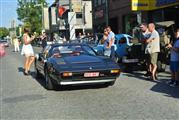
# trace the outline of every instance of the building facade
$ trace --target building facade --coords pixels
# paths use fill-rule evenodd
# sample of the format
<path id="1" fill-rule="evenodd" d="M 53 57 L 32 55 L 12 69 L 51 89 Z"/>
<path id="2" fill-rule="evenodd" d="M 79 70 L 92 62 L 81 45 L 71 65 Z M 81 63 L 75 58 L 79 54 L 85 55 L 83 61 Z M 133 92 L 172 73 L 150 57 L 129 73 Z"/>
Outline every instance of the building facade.
<path id="1" fill-rule="evenodd" d="M 92 5 L 91 0 L 59 0 L 59 5 L 65 7 L 65 9 L 69 12 L 65 13 L 67 14 L 67 16 L 66 18 L 60 17 L 62 18 L 58 18 L 59 24 L 59 29 L 61 33 L 61 34 L 65 34 L 67 36 L 72 36 L 71 40 L 77 37 L 79 33 L 85 34 L 91 32 L 92 32 L 92 12 L 91 14 L 92 9 Z M 70 19 L 70 14 L 67 13 L 72 12 L 71 18 Z M 70 23 L 73 22 L 73 24 Z M 72 32 L 73 30 L 73 34 Z"/>
<path id="2" fill-rule="evenodd" d="M 177 15 L 179 10 L 179 0 L 104 0 L 107 4 L 100 4 L 103 0 L 94 0 L 93 3 L 93 18 L 94 22 L 93 24 L 94 28 L 101 27 L 104 25 L 110 25 L 115 34 L 122 33 L 132 34 L 132 29 L 136 26 L 143 22 L 148 22 L 146 23 L 152 22 L 156 22 L 167 21 L 172 20 L 176 22 L 175 27 L 179 27 L 177 23 L 179 23 L 179 16 Z M 99 18 L 96 17 L 96 13 L 97 14 Z M 104 11 L 108 10 L 107 11 L 107 12 Z M 108 20 L 105 19 L 108 18 Z M 100 31 L 100 29 L 97 30 Z"/>

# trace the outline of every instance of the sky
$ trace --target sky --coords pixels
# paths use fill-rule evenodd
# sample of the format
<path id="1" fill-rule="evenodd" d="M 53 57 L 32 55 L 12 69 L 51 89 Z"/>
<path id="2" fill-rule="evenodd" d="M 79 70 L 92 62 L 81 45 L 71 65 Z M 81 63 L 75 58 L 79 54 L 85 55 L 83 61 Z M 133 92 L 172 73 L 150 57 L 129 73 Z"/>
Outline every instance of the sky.
<path id="1" fill-rule="evenodd" d="M 11 27 L 10 23 L 12 20 L 16 20 L 16 21 L 17 26 L 20 22 L 21 24 L 21 22 L 17 20 L 17 15 L 16 11 L 17 7 L 17 2 L 18 4 L 17 0 L 0 0 L 0 27 L 5 27 L 9 28 Z M 55 1 L 53 0 L 45 0 L 47 1 L 47 3 L 51 4 Z"/>

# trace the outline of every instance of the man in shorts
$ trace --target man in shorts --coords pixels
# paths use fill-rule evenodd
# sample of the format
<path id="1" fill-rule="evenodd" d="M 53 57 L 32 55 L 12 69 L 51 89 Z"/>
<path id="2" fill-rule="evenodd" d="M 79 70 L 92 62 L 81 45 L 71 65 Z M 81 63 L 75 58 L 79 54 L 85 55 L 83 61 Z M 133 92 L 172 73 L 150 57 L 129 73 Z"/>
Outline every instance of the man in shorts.
<path id="1" fill-rule="evenodd" d="M 155 26 L 154 23 L 150 23 L 148 26 L 149 32 L 151 32 L 151 34 L 150 38 L 146 40 L 147 45 L 145 51 L 146 55 L 148 53 L 150 57 L 149 61 L 150 59 L 151 74 L 152 72 L 151 79 L 151 80 L 155 80 L 158 78 L 156 77 L 157 65 L 158 54 L 160 51 L 160 40 L 159 33 L 155 30 Z"/>

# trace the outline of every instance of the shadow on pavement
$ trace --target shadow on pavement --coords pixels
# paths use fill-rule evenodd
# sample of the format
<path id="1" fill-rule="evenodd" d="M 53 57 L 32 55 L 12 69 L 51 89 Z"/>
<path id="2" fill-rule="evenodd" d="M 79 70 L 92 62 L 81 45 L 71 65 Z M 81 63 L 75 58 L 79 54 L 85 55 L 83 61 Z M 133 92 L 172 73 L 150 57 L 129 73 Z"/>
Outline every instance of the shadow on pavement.
<path id="1" fill-rule="evenodd" d="M 10 97 L 3 99 L 3 102 L 8 103 L 16 103 L 20 102 L 33 101 L 44 99 L 47 98 L 43 96 L 38 94 L 32 94 L 30 95 L 24 95 L 20 96 Z"/>
<path id="2" fill-rule="evenodd" d="M 18 72 L 22 72 L 23 73 L 24 72 L 24 68 L 22 67 L 18 67 Z"/>
<path id="3" fill-rule="evenodd" d="M 124 76 L 137 78 L 137 79 L 141 80 L 152 81 L 148 78 L 150 77 L 145 77 L 143 73 L 137 72 L 132 72 L 128 73 L 127 72 L 123 73 Z"/>
<path id="4" fill-rule="evenodd" d="M 96 89 L 105 88 L 108 86 L 105 84 L 97 84 L 93 85 L 77 85 L 71 86 L 73 85 L 64 86 L 56 85 L 54 89 L 54 91 L 71 91 L 74 90 L 72 91 L 77 90 L 81 90 L 92 89 Z M 31 74 L 32 78 L 36 80 L 44 89 L 46 89 L 45 84 L 45 77 L 44 79 L 43 75 L 37 78 L 36 79 L 36 75 L 35 72 L 31 72 Z"/>
<path id="5" fill-rule="evenodd" d="M 137 78 L 137 79 L 142 80 L 151 81 L 150 78 L 151 77 L 147 77 L 143 75 L 145 74 L 140 72 L 142 71 L 133 71 L 131 72 L 124 72 L 123 75 L 125 76 Z M 161 78 L 166 78 L 170 79 L 170 75 L 171 76 L 169 72 L 164 72 L 164 74 L 162 74 L 161 72 L 157 74 L 157 76 L 159 80 L 158 81 L 160 82 L 164 80 L 164 79 Z M 166 74 L 168 75 L 163 75 Z M 152 82 L 154 82 L 153 80 Z"/>
<path id="6" fill-rule="evenodd" d="M 167 84 L 166 85 L 166 80 L 163 80 L 163 82 L 159 82 L 152 87 L 151 90 L 155 92 L 164 93 L 164 96 L 170 97 L 179 98 L 179 86 L 175 87 L 172 87 Z"/>
<path id="7" fill-rule="evenodd" d="M 124 76 L 133 77 L 137 78 L 137 80 L 144 80 L 153 82 L 157 83 L 150 89 L 155 92 L 163 93 L 165 94 L 164 96 L 170 97 L 179 98 L 179 86 L 177 87 L 172 87 L 166 84 L 166 81 L 170 79 L 170 72 L 165 72 L 167 75 L 168 76 L 160 74 L 158 75 L 159 79 L 160 80 L 155 81 L 151 81 L 149 78 L 145 77 L 143 73 L 138 72 L 134 71 L 136 72 L 127 73 L 123 73 Z M 161 77 L 165 77 L 163 78 L 161 80 Z"/>

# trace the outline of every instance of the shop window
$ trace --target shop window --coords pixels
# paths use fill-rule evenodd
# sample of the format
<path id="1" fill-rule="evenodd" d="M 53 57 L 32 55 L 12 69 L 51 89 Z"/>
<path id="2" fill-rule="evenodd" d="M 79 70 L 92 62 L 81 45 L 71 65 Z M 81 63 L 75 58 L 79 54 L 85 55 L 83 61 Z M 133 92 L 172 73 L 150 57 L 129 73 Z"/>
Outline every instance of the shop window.
<path id="1" fill-rule="evenodd" d="M 82 18 L 82 13 L 76 13 L 76 17 L 77 19 Z"/>
<path id="2" fill-rule="evenodd" d="M 98 5 L 101 5 L 102 0 L 98 0 Z"/>
<path id="3" fill-rule="evenodd" d="M 138 25 L 137 18 L 137 14 L 131 14 L 123 16 L 123 18 L 124 32 L 127 34 L 132 35 L 132 32 L 134 28 Z"/>
<path id="4" fill-rule="evenodd" d="M 107 0 L 102 0 L 102 4 L 106 3 Z"/>

